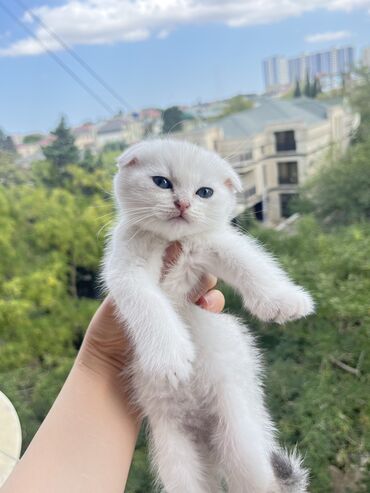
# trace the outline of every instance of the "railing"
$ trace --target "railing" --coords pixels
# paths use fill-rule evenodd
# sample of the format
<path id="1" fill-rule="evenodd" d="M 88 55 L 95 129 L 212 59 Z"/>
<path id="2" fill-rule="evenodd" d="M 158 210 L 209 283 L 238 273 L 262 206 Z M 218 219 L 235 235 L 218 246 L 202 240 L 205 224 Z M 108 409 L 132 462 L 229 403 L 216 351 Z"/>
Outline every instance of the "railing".
<path id="1" fill-rule="evenodd" d="M 254 186 L 252 187 L 251 187 L 238 194 L 237 199 L 237 200 L 239 203 L 243 203 L 247 202 L 249 198 L 255 195 L 256 195 L 256 187 Z"/>

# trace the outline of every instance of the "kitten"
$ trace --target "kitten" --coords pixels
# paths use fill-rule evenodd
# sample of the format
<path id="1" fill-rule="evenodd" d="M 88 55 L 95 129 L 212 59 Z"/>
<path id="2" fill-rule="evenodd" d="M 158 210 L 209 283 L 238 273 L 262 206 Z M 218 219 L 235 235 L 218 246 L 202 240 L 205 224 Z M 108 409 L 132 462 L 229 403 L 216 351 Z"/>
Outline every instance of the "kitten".
<path id="1" fill-rule="evenodd" d="M 167 493 L 215 493 L 223 491 L 226 483 L 228 493 L 301 493 L 306 491 L 308 475 L 296 453 L 288 455 L 276 444 L 274 426 L 263 402 L 260 354 L 248 329 L 234 316 L 210 313 L 191 303 L 188 298 L 204 273 L 212 273 L 241 292 L 246 309 L 261 320 L 281 323 L 313 313 L 314 304 L 309 294 L 292 282 L 271 257 L 251 238 L 236 231 L 230 224 L 235 206 L 235 191 L 241 191 L 240 179 L 230 165 L 218 155 L 188 143 L 172 140 L 153 140 L 134 145 L 118 159 L 119 170 L 113 182 L 118 209 L 118 219 L 105 254 L 103 279 L 125 323 L 134 348 L 134 360 L 131 369 L 136 402 L 149 421 L 151 457 L 160 483 Z M 162 280 L 161 273 L 164 252 L 169 242 L 181 241 L 182 252 L 179 260 Z"/>

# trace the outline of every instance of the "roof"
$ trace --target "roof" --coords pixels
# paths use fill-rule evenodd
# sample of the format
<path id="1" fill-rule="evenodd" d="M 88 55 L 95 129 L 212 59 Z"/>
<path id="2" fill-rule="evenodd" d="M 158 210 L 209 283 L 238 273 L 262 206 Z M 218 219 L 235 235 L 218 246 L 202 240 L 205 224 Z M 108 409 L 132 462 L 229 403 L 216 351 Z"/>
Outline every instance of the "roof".
<path id="1" fill-rule="evenodd" d="M 72 131 L 74 135 L 82 135 L 87 133 L 91 133 L 94 127 L 92 124 L 88 123 L 86 124 L 84 124 L 78 127 L 73 128 Z"/>
<path id="2" fill-rule="evenodd" d="M 325 121 L 328 117 L 328 107 L 331 106 L 330 102 L 319 101 L 303 97 L 290 100 L 275 99 L 262 97 L 256 100 L 255 106 L 251 109 L 224 117 L 217 121 L 212 126 L 220 126 L 223 130 L 225 138 L 230 138 L 230 139 L 254 135 L 263 131 L 267 125 L 290 122 L 299 123 L 303 123 L 307 125 L 313 125 Z"/>
<path id="3" fill-rule="evenodd" d="M 116 118 L 118 119 L 113 119 L 108 121 L 99 128 L 98 133 L 99 134 L 108 133 L 121 132 L 123 127 L 123 122 L 121 118 Z"/>

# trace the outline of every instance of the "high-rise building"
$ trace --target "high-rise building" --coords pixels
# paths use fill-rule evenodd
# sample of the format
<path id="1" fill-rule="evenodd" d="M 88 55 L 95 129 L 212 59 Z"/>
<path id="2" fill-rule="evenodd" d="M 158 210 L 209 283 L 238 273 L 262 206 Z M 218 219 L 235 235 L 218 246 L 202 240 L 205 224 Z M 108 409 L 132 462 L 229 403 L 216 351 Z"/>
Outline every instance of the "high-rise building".
<path id="1" fill-rule="evenodd" d="M 275 56 L 264 60 L 263 63 L 263 70 L 264 74 L 265 86 L 268 91 L 273 91 L 277 87 L 288 85 L 289 83 L 288 60 L 284 57 L 279 56 Z"/>
<path id="2" fill-rule="evenodd" d="M 363 48 L 362 54 L 361 63 L 363 67 L 365 67 L 370 68 L 370 46 Z"/>
<path id="3" fill-rule="evenodd" d="M 263 61 L 263 68 L 266 92 L 272 92 L 276 91 L 287 85 L 291 85 L 298 81 L 304 81 L 308 75 L 311 79 L 326 77 L 333 78 L 350 73 L 354 64 L 354 49 L 350 46 L 339 48 L 333 48 L 329 50 L 320 52 L 302 54 L 302 55 L 288 59 L 282 56 L 274 56 Z"/>

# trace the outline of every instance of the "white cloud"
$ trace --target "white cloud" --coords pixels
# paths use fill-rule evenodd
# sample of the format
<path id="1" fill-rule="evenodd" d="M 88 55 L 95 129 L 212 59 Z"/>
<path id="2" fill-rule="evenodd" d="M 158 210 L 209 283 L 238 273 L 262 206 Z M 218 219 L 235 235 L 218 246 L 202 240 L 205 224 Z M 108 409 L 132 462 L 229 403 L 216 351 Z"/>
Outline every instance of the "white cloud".
<path id="1" fill-rule="evenodd" d="M 349 38 L 352 36 L 351 32 L 347 31 L 336 31 L 334 32 L 326 32 L 313 34 L 305 37 L 305 41 L 309 43 L 318 43 L 322 42 L 335 41 Z"/>
<path id="2" fill-rule="evenodd" d="M 194 24 L 221 23 L 233 28 L 251 25 L 272 23 L 290 17 L 302 15 L 306 12 L 322 9 L 347 11 L 355 9 L 370 9 L 370 0 L 282 0 L 278 2 L 273 0 L 115 0 L 65 0 L 64 4 L 54 7 L 46 4 L 33 10 L 34 14 L 40 17 L 45 24 L 71 45 L 92 45 L 142 41 L 153 35 L 162 38 L 177 26 Z M 45 51 L 45 47 L 32 37 L 28 36 L 0 49 L 0 56 L 37 55 Z M 48 49 L 55 50 L 62 49 L 49 33 L 35 22 L 30 14 L 26 13 L 23 18 L 27 25 Z"/>
<path id="3" fill-rule="evenodd" d="M 163 29 L 157 34 L 157 38 L 160 39 L 166 39 L 169 35 L 171 32 L 171 30 L 169 29 Z"/>

